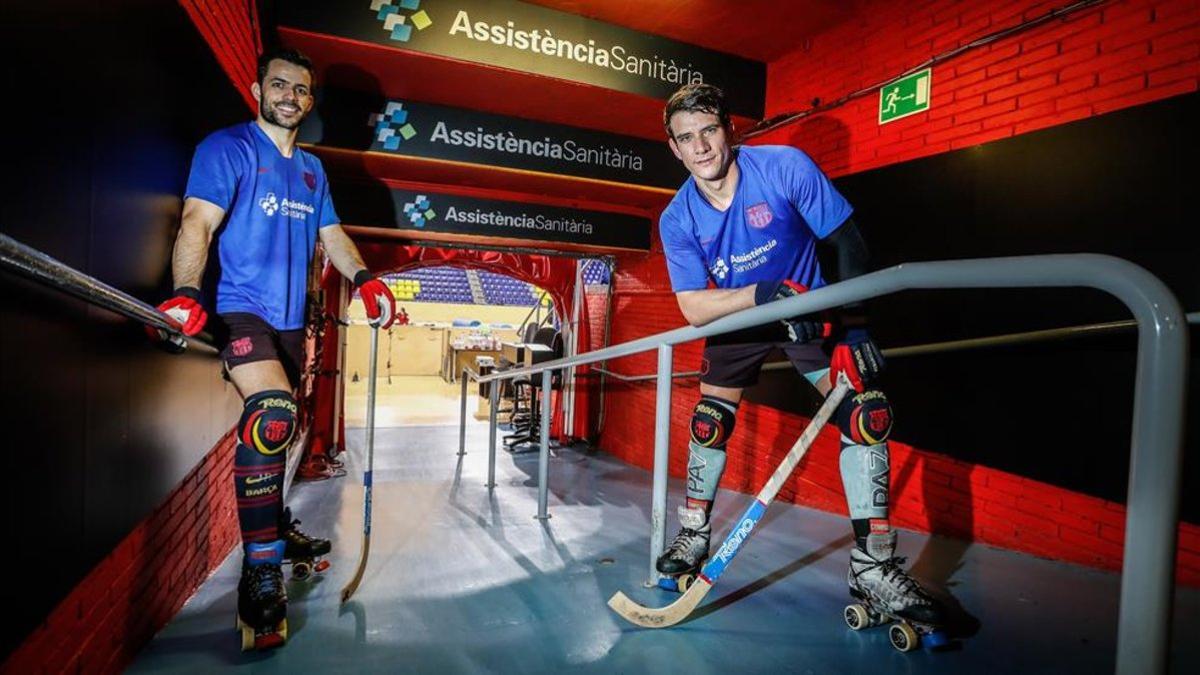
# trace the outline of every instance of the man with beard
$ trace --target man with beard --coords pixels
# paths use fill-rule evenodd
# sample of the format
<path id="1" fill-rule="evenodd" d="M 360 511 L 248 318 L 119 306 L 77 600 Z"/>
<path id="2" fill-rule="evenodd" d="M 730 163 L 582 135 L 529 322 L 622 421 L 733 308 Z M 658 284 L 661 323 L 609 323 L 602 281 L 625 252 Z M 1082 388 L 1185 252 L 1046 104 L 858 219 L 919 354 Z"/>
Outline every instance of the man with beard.
<path id="1" fill-rule="evenodd" d="M 304 364 L 304 330 L 308 273 L 318 235 L 332 264 L 355 284 L 371 320 L 386 329 L 394 317 L 394 300 L 387 287 L 367 270 L 355 245 L 340 226 L 321 161 L 295 145 L 297 129 L 314 105 L 312 62 L 295 50 L 284 50 L 262 55 L 251 91 L 259 106 L 257 119 L 215 132 L 197 146 L 188 181 L 180 229 L 173 254 L 174 297 L 158 307 L 180 321 L 187 336 L 200 332 L 207 318 L 199 290 L 212 237 L 217 237 L 220 272 L 216 293 L 216 311 L 228 326 L 230 336 L 221 354 L 228 375 L 245 401 L 237 429 L 234 481 L 244 553 L 238 596 L 239 625 L 253 627 L 256 647 L 278 646 L 286 640 L 286 600 L 281 562 L 326 554 L 331 543 L 301 534 L 282 502 L 287 450 L 298 428 L 297 403 L 293 395 Z"/>
<path id="2" fill-rule="evenodd" d="M 849 204 L 809 157 L 795 147 L 732 145 L 733 130 L 723 92 L 710 84 L 692 84 L 679 89 L 667 103 L 663 119 L 670 149 L 692 174 L 660 216 L 660 234 L 672 287 L 685 320 L 700 326 L 731 313 L 785 298 L 868 272 L 868 253 Z M 771 352 L 778 348 L 821 395 L 827 395 L 842 372 L 857 390 L 843 400 L 836 414 L 841 433 L 840 468 L 855 540 L 847 576 L 851 594 L 875 611 L 932 626 L 943 622 L 943 608 L 900 567 L 904 559 L 895 555 L 896 533 L 888 519 L 889 471 L 887 438 L 892 426 L 891 409 L 884 394 L 872 386 L 883 369 L 883 359 L 868 333 L 863 306 L 842 307 L 832 316 L 799 316 L 780 322 L 708 338 L 704 347 L 699 398 L 691 418 L 686 505 L 680 508 L 681 531 L 656 563 L 661 574 L 679 578 L 696 572 L 708 555 L 711 529 L 709 518 L 744 388 L 756 383 L 761 367 Z"/>

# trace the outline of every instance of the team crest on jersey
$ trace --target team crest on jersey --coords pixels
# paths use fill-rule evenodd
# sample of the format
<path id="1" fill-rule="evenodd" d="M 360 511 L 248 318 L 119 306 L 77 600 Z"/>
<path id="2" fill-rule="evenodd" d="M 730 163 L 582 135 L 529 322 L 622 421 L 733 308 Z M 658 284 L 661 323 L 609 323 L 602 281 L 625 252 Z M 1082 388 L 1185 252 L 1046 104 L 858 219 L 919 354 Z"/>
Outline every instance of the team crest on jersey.
<path id="1" fill-rule="evenodd" d="M 303 172 L 303 178 L 305 183 L 310 190 L 316 190 L 316 178 L 314 172 Z"/>
<path id="2" fill-rule="evenodd" d="M 759 229 L 766 227 L 773 219 L 773 215 L 767 202 L 761 202 L 753 205 L 746 208 L 745 213 L 748 224 Z"/>

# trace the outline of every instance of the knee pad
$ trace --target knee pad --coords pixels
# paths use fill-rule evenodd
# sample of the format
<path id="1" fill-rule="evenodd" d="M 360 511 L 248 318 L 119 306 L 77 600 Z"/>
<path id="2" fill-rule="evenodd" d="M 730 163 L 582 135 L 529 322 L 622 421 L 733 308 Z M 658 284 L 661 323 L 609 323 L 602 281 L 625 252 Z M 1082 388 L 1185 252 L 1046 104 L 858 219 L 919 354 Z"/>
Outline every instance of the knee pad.
<path id="1" fill-rule="evenodd" d="M 290 393 L 278 390 L 259 392 L 246 399 L 243 413 L 238 425 L 238 436 L 242 445 L 268 457 L 277 455 L 287 449 L 294 437 L 298 424 L 298 408 L 297 403 Z"/>
<path id="2" fill-rule="evenodd" d="M 868 390 L 844 398 L 836 412 L 837 422 L 842 434 L 856 445 L 875 445 L 885 442 L 889 436 L 893 425 L 893 416 L 891 406 L 883 392 L 876 390 Z"/>
<path id="3" fill-rule="evenodd" d="M 691 443 L 699 447 L 723 450 L 735 427 L 737 405 L 713 396 L 703 396 L 695 406 L 690 426 L 691 436 Z"/>
<path id="4" fill-rule="evenodd" d="M 692 499 L 709 501 L 713 499 L 726 462 L 725 446 L 732 433 L 736 417 L 736 404 L 715 397 L 703 396 L 695 407 L 691 424 L 691 437 L 689 445 L 687 496 Z"/>

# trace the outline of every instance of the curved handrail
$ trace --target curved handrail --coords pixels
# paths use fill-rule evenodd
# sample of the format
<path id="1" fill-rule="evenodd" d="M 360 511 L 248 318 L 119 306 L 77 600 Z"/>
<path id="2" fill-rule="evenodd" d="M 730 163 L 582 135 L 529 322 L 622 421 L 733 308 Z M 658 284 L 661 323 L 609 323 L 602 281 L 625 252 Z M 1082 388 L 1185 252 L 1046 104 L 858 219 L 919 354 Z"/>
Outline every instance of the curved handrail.
<path id="1" fill-rule="evenodd" d="M 930 343 L 881 349 L 883 356 L 888 359 L 944 353 L 992 347 L 1045 342 L 1121 332 L 1138 326 L 1135 320 L 1109 322 L 1078 325 L 1074 326 Z M 658 379 L 658 373 L 629 375 L 594 366 L 592 370 L 605 374 L 623 382 L 638 382 Z M 788 370 L 793 367 L 788 361 L 777 361 L 764 364 L 762 370 Z M 697 370 L 671 373 L 673 379 L 696 377 L 702 373 Z M 1200 312 L 1191 312 L 1185 316 L 1188 325 L 1200 324 Z"/>
<path id="2" fill-rule="evenodd" d="M 1182 469 L 1183 411 L 1188 353 L 1187 322 L 1178 301 L 1158 278 L 1129 261 L 1101 254 L 1062 254 L 932 262 L 906 263 L 820 288 L 792 298 L 740 311 L 699 327 L 684 327 L 591 352 L 479 377 L 479 383 L 553 371 L 658 348 L 660 377 L 657 395 L 651 557 L 663 549 L 667 444 L 669 421 L 671 350 L 677 344 L 906 290 L 966 288 L 1090 287 L 1105 291 L 1127 304 L 1139 327 L 1129 487 L 1118 628 L 1117 672 L 1164 672 L 1169 638 L 1177 521 Z"/>
<path id="3" fill-rule="evenodd" d="M 184 339 L 181 324 L 143 301 L 100 281 L 6 235 L 0 233 L 0 265 L 6 270 L 17 273 L 44 285 L 72 295 L 91 304 L 110 310 L 146 325 L 164 330 L 174 339 Z M 212 336 L 204 331 L 189 339 L 214 349 Z"/>

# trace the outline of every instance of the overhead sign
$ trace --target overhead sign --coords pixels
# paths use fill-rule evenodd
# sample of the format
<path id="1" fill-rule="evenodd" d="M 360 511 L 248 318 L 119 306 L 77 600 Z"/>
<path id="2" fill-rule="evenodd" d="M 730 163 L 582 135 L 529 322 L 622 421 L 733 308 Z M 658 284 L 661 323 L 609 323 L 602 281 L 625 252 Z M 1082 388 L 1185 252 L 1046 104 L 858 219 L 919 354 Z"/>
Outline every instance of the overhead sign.
<path id="1" fill-rule="evenodd" d="M 879 124 L 883 124 L 927 110 L 930 105 L 931 77 L 931 69 L 925 69 L 890 83 L 880 89 L 879 114 Z"/>
<path id="2" fill-rule="evenodd" d="M 344 148 L 517 169 L 674 189 L 682 185 L 688 173 L 671 153 L 665 141 L 657 141 L 444 106 L 409 101 L 372 99 L 349 91 L 325 91 L 324 100 L 301 135 L 303 141 Z"/>
<path id="3" fill-rule="evenodd" d="M 758 62 L 515 0 L 291 0 L 277 4 L 278 25 L 375 43 L 383 45 L 583 83 L 664 100 L 685 83 L 708 82 L 724 89 L 732 113 L 758 119 L 764 114 L 766 65 Z"/>
<path id="4" fill-rule="evenodd" d="M 651 222 L 646 218 L 617 213 L 459 196 L 428 191 L 420 192 L 355 183 L 333 184 L 332 192 L 339 215 L 346 224 L 388 228 L 416 232 L 428 232 L 528 240 L 535 242 L 561 242 L 596 247 L 649 250 Z"/>

